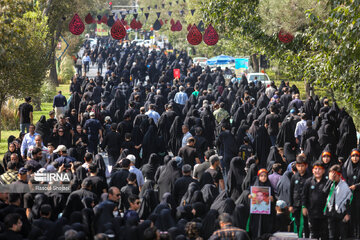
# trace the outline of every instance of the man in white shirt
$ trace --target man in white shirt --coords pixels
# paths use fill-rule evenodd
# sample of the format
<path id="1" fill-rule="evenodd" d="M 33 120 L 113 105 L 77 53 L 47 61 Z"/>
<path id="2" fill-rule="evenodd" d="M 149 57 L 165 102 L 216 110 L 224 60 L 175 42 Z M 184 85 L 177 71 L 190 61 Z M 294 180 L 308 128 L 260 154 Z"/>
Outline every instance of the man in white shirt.
<path id="1" fill-rule="evenodd" d="M 182 143 L 182 147 L 184 147 L 188 144 L 187 143 L 188 138 L 192 137 L 192 135 L 189 131 L 189 127 L 187 125 L 183 125 L 182 127 L 182 131 L 184 135 L 183 134 Z"/>
<path id="2" fill-rule="evenodd" d="M 299 144 L 301 143 L 301 138 L 302 134 L 307 128 L 306 122 L 307 118 L 305 114 L 304 113 L 301 117 L 301 121 L 298 122 L 296 126 L 295 133 L 296 143 Z"/>
<path id="3" fill-rule="evenodd" d="M 131 173 L 135 173 L 137 179 L 136 179 L 139 189 L 140 192 L 141 190 L 141 189 L 144 184 L 144 178 L 142 173 L 139 169 L 135 167 L 136 157 L 134 155 L 130 154 L 125 157 L 130 160 L 130 167 L 129 172 Z"/>
<path id="4" fill-rule="evenodd" d="M 26 159 L 25 150 L 29 150 L 30 147 L 34 147 L 36 144 L 35 140 L 35 136 L 40 135 L 37 133 L 35 133 L 35 125 L 31 124 L 30 123 L 29 129 L 29 133 L 25 134 L 24 138 L 22 142 L 21 149 L 21 154 L 23 159 Z"/>
<path id="5" fill-rule="evenodd" d="M 150 104 L 149 109 L 145 114 L 146 115 L 150 118 L 152 118 L 154 120 L 155 124 L 157 124 L 160 117 L 159 113 L 155 111 L 155 106 L 154 104 Z"/>

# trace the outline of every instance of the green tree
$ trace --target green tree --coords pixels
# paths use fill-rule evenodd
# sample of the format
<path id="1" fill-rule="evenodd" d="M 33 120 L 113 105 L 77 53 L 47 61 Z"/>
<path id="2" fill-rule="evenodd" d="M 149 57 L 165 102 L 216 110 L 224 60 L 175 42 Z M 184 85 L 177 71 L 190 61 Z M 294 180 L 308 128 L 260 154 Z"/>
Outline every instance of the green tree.
<path id="1" fill-rule="evenodd" d="M 47 47 L 47 40 L 48 28 L 46 23 L 47 19 L 43 17 L 39 8 L 33 5 L 32 1 L 20 0 L 1 0 L 2 12 L 0 19 L 0 24 L 1 28 L 0 35 L 1 40 L 0 45 L 0 111 L 1 116 L 1 108 L 6 100 L 11 97 L 19 98 L 29 95 L 34 95 L 41 87 L 48 65 L 46 60 L 49 53 Z M 0 123 L 0 131 L 1 129 L 1 121 Z"/>

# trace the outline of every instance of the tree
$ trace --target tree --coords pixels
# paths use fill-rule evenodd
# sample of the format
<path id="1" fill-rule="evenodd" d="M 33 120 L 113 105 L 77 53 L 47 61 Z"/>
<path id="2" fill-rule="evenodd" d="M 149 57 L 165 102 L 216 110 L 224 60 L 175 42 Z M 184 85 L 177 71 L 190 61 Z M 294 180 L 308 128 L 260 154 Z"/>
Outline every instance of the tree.
<path id="1" fill-rule="evenodd" d="M 99 11 L 103 8 L 107 8 L 108 2 L 105 3 L 99 0 L 63 0 L 59 1 L 51 0 L 40 0 L 39 4 L 43 12 L 43 16 L 46 16 L 48 20 L 47 22 L 49 30 L 50 43 L 48 46 L 49 51 L 48 58 L 48 62 L 50 66 L 50 72 L 49 76 L 50 80 L 53 85 L 58 86 L 58 79 L 56 69 L 56 63 L 55 50 L 60 37 L 60 35 L 71 36 L 67 29 L 68 25 L 72 18 L 75 13 L 78 13 L 79 16 L 84 19 L 84 18 L 93 8 Z"/>
<path id="2" fill-rule="evenodd" d="M 43 18 L 41 12 L 37 6 L 33 6 L 32 1 L 20 0 L 1 0 L 2 14 L 0 17 L 0 23 L 2 31 L 0 33 L 1 40 L 0 45 L 0 113 L 1 116 L 1 108 L 6 100 L 11 97 L 18 98 L 35 94 L 41 87 L 48 65 L 46 60 L 49 53 L 47 47 L 47 38 L 48 30 L 46 22 L 48 18 Z M 0 134 L 1 132 L 1 121 L 0 123 Z"/>

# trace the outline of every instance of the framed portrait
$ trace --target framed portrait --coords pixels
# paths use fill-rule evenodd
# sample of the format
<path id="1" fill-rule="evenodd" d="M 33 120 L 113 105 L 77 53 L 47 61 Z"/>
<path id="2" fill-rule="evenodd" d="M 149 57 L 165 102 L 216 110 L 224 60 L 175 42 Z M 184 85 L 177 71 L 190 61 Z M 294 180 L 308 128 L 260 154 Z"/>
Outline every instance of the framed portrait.
<path id="1" fill-rule="evenodd" d="M 271 209 L 270 200 L 271 192 L 270 187 L 269 187 L 252 186 L 250 190 L 251 190 L 251 200 L 250 213 L 253 214 L 270 214 Z"/>

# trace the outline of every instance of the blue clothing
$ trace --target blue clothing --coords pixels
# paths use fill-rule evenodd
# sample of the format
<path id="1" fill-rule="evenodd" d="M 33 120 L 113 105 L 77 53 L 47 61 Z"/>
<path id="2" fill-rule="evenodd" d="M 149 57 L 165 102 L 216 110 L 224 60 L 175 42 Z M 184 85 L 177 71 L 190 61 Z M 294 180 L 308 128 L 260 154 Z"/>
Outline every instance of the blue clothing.
<path id="1" fill-rule="evenodd" d="M 98 139 L 99 130 L 102 128 L 100 121 L 96 119 L 92 118 L 90 119 L 89 119 L 85 122 L 84 129 L 86 130 L 87 134 L 89 137 L 89 139 Z"/>
<path id="2" fill-rule="evenodd" d="M 21 147 L 21 155 L 24 156 L 25 154 L 25 150 L 31 148 L 29 147 L 34 146 L 36 145 L 35 140 L 35 136 L 40 135 L 37 133 L 32 134 L 34 135 L 30 135 L 30 133 L 26 133 L 28 134 L 25 134 Z"/>
<path id="3" fill-rule="evenodd" d="M 66 97 L 60 94 L 59 94 L 55 96 L 53 100 L 53 108 L 58 107 L 64 107 L 68 104 L 67 103 Z"/>
<path id="4" fill-rule="evenodd" d="M 140 220 L 139 216 L 137 212 L 133 210 L 129 210 L 125 212 L 124 217 L 124 219 L 125 223 L 127 219 L 132 218 L 137 219 L 137 222 L 140 222 Z"/>
<path id="5" fill-rule="evenodd" d="M 65 164 L 66 167 L 69 167 L 70 166 L 70 162 L 74 162 L 77 161 L 73 158 L 68 156 L 62 156 L 58 158 L 54 160 L 54 161 L 58 162 L 60 166 L 63 164 Z"/>
<path id="6" fill-rule="evenodd" d="M 130 166 L 129 172 L 131 173 L 135 173 L 137 177 L 137 183 L 139 187 L 140 185 L 140 187 L 144 185 L 144 178 L 142 172 L 134 166 Z"/>
<path id="7" fill-rule="evenodd" d="M 186 93 L 184 92 L 180 92 L 176 93 L 176 94 L 174 98 L 174 100 L 177 104 L 184 105 L 185 105 L 187 100 L 188 100 L 188 97 Z"/>

